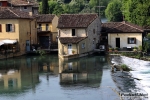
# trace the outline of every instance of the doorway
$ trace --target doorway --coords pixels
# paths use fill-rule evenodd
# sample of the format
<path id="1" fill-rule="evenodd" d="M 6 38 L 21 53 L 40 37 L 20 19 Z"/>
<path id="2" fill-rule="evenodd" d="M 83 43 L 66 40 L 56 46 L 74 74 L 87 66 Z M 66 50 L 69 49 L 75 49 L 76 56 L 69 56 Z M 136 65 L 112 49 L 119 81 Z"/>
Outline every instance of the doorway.
<path id="1" fill-rule="evenodd" d="M 28 40 L 26 40 L 26 51 L 30 51 L 30 41 Z"/>
<path id="2" fill-rule="evenodd" d="M 71 55 L 72 53 L 72 44 L 68 44 L 68 55 Z"/>
<path id="3" fill-rule="evenodd" d="M 120 38 L 116 38 L 116 47 L 120 48 Z"/>

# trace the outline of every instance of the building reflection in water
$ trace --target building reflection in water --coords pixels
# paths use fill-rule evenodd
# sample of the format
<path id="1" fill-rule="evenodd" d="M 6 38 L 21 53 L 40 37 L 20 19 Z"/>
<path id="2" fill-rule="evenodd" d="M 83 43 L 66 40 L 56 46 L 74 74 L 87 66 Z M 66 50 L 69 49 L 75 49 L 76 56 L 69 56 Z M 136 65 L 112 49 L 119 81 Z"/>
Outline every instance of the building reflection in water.
<path id="1" fill-rule="evenodd" d="M 33 92 L 35 91 L 35 85 L 39 83 L 38 67 L 37 66 L 36 68 L 37 64 L 33 59 L 29 58 L 23 58 L 21 59 L 16 59 L 18 60 L 11 59 L 0 61 L 0 92 L 15 92 L 29 88 L 32 88 Z"/>
<path id="2" fill-rule="evenodd" d="M 49 76 L 56 75 L 54 76 L 58 76 L 59 72 L 58 58 L 54 56 L 49 57 L 45 56 L 42 57 L 42 59 L 41 57 L 39 61 L 38 59 L 38 64 L 39 72 L 41 73 L 45 73 L 46 75 L 47 80 L 49 80 Z"/>
<path id="3" fill-rule="evenodd" d="M 85 57 L 87 58 L 83 58 L 66 61 L 61 61 L 63 60 L 59 59 L 59 67 L 60 79 L 60 83 L 61 85 L 76 84 L 82 84 L 92 87 L 99 87 L 101 82 L 102 75 L 103 69 L 104 64 L 107 64 L 106 59 L 105 57 Z"/>

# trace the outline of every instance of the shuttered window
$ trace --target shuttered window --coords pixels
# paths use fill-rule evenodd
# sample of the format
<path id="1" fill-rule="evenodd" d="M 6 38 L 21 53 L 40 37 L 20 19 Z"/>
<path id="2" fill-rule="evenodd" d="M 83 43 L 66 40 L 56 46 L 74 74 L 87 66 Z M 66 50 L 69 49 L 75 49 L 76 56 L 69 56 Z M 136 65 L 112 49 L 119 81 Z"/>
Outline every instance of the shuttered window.
<path id="1" fill-rule="evenodd" d="M 2 25 L 0 23 L 0 32 L 2 32 Z"/>
<path id="2" fill-rule="evenodd" d="M 129 38 L 127 39 L 128 43 L 129 44 L 136 44 L 136 38 Z"/>
<path id="3" fill-rule="evenodd" d="M 15 32 L 15 25 L 13 24 L 6 24 L 6 32 Z"/>

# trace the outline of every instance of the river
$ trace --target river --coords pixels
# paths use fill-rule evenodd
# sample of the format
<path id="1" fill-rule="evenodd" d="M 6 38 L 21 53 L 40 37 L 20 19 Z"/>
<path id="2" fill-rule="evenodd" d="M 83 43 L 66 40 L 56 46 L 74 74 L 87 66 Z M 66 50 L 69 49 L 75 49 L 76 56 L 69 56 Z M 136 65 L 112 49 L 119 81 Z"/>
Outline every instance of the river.
<path id="1" fill-rule="evenodd" d="M 133 70 L 126 74 L 127 75 L 128 75 L 133 78 L 128 78 L 126 81 L 127 82 L 129 83 L 126 83 L 126 87 L 124 87 L 122 91 L 123 91 L 127 92 L 126 90 L 128 90 L 128 92 L 129 92 L 140 93 L 147 94 L 148 96 L 146 97 L 149 97 L 141 100 L 150 100 L 150 83 L 149 85 L 150 79 L 150 61 L 146 61 L 133 58 L 131 58 L 123 56 L 116 56 L 112 57 L 111 61 L 117 65 L 120 64 L 125 64 L 129 66 L 129 68 L 130 68 Z M 125 81 L 125 80 L 124 78 L 122 81 Z M 121 81 L 120 79 L 119 80 Z"/>
<path id="2" fill-rule="evenodd" d="M 107 57 L 103 56 L 90 56 L 72 60 L 67 61 L 63 61 L 60 59 L 58 59 L 57 55 L 46 55 L 44 56 L 23 56 L 0 61 L 0 100 L 94 100 L 120 100 L 119 95 L 115 92 L 119 90 L 118 89 L 116 85 L 113 81 L 111 75 L 110 69 L 110 65 L 107 62 Z"/>

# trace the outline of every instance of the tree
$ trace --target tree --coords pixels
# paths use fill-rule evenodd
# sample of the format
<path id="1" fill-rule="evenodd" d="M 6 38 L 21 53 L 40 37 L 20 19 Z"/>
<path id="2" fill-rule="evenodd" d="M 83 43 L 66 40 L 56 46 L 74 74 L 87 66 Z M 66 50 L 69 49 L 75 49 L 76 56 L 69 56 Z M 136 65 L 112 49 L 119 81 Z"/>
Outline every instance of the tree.
<path id="1" fill-rule="evenodd" d="M 141 26 L 150 25 L 150 4 L 149 0 L 123 0 L 123 5 L 125 6 L 122 6 L 122 10 L 124 10 L 123 15 L 124 13 L 125 20 L 131 22 L 135 24 L 137 24 Z"/>
<path id="2" fill-rule="evenodd" d="M 49 12 L 51 15 L 54 11 L 55 6 L 57 5 L 57 1 L 48 1 L 49 8 Z"/>
<path id="3" fill-rule="evenodd" d="M 42 0 L 42 14 L 48 14 L 49 12 L 48 0 Z"/>
<path id="4" fill-rule="evenodd" d="M 63 9 L 61 5 L 57 4 L 54 9 L 53 14 L 55 14 L 59 16 L 60 15 L 64 13 Z"/>
<path id="5" fill-rule="evenodd" d="M 112 0 L 108 5 L 105 11 L 105 14 L 109 22 L 110 21 L 122 21 L 123 19 L 123 17 L 121 9 L 122 4 L 120 0 Z"/>

